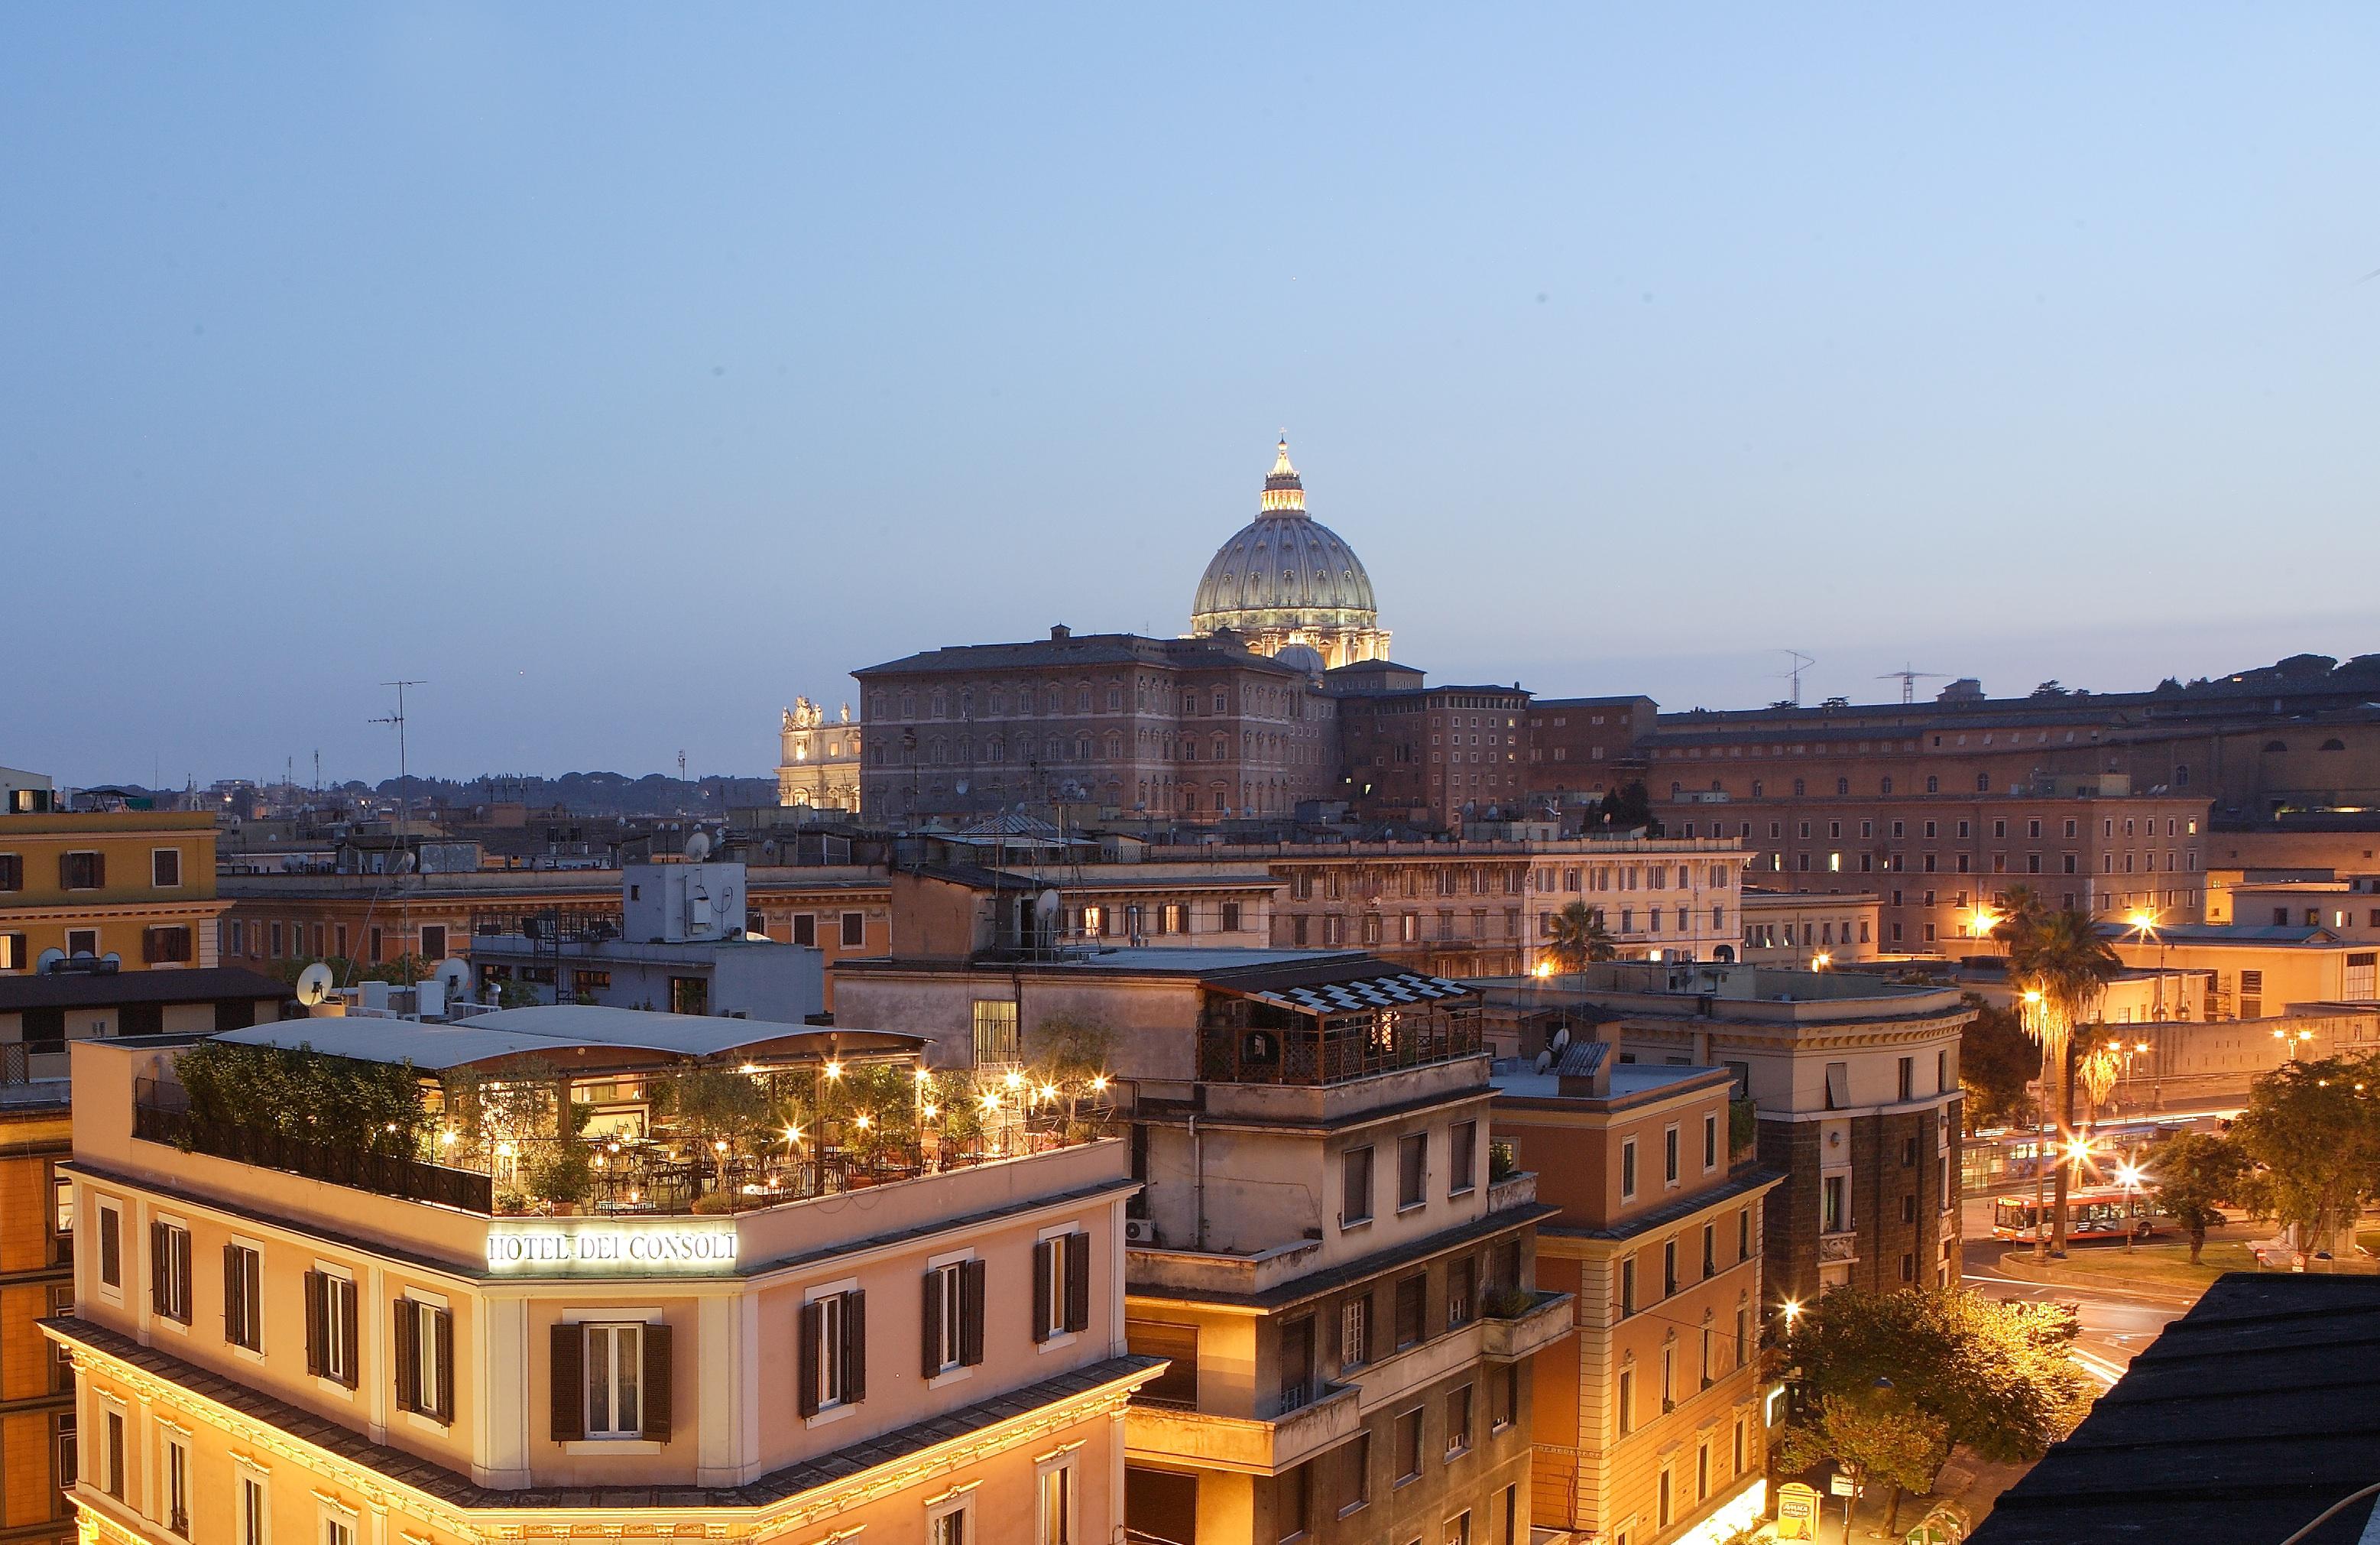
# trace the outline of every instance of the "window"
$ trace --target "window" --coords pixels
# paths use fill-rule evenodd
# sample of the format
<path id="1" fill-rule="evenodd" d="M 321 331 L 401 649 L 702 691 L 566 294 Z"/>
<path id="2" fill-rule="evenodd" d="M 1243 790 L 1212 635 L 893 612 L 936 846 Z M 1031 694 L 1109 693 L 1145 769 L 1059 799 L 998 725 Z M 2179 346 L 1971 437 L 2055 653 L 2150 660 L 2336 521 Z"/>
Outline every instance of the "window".
<path id="1" fill-rule="evenodd" d="M 162 1221 L 152 1221 L 151 1234 L 152 1307 L 154 1314 L 187 1326 L 191 1320 L 191 1240 L 188 1228 Z"/>
<path id="2" fill-rule="evenodd" d="M 1636 1283 L 1636 1259 L 1632 1254 L 1620 1261 L 1620 1314 L 1623 1318 L 1635 1314 L 1637 1306 Z"/>
<path id="3" fill-rule="evenodd" d="M 1477 1123 L 1474 1120 L 1453 1124 L 1450 1129 L 1450 1196 L 1458 1196 L 1473 1190 L 1476 1184 L 1476 1145 Z"/>
<path id="4" fill-rule="evenodd" d="M 454 1364 L 452 1315 L 444 1307 L 408 1297 L 395 1299 L 394 1339 L 397 1407 L 445 1424 L 452 1424 Z"/>
<path id="5" fill-rule="evenodd" d="M 116 1207 L 103 1202 L 98 1209 L 99 1233 L 99 1278 L 103 1286 L 118 1289 L 122 1286 L 121 1261 L 121 1214 Z"/>
<path id="6" fill-rule="evenodd" d="M 1846 1109 L 1850 1103 L 1848 1089 L 1848 1063 L 1837 1062 L 1825 1064 L 1826 1109 Z"/>
<path id="7" fill-rule="evenodd" d="M 419 955 L 423 960 L 435 963 L 443 960 L 447 952 L 447 929 L 442 925 L 425 925 L 419 931 Z"/>
<path id="8" fill-rule="evenodd" d="M 1846 1176 L 1840 1174 L 1828 1174 L 1822 1178 L 1821 1232 L 1829 1234 L 1844 1232 L 1850 1226 L 1846 1203 Z"/>
<path id="9" fill-rule="evenodd" d="M 1034 1315 L 1034 1340 L 1038 1343 L 1088 1329 L 1090 1235 L 1078 1231 L 1057 1234 L 1038 1242 L 1035 1247 Z"/>
<path id="10" fill-rule="evenodd" d="M 92 851 L 63 852 L 58 860 L 60 888 L 64 890 L 88 890 L 103 888 L 105 883 L 103 854 Z"/>
<path id="11" fill-rule="evenodd" d="M 1739 1210 L 1738 1246 L 1738 1260 L 1749 1259 L 1751 1252 L 1751 1226 L 1752 1211 L 1749 1206 Z"/>
<path id="12" fill-rule="evenodd" d="M 1041 1471 L 1037 1485 L 1039 1545 L 1076 1545 L 1075 1468 L 1071 1462 L 1060 1462 Z"/>
<path id="13" fill-rule="evenodd" d="M 1401 1138 L 1399 1145 L 1400 1186 L 1399 1211 L 1424 1205 L 1426 1201 L 1427 1133 L 1413 1134 Z"/>
<path id="14" fill-rule="evenodd" d="M 1342 1369 L 1356 1368 L 1369 1361 L 1371 1354 L 1371 1296 L 1367 1294 L 1345 1300 L 1341 1308 L 1340 1362 Z"/>
<path id="15" fill-rule="evenodd" d="M 1703 1226 L 1702 1242 L 1702 1278 L 1706 1279 L 1716 1274 L 1716 1223 L 1707 1223 Z"/>
<path id="16" fill-rule="evenodd" d="M 1466 1323 L 1473 1318 L 1477 1292 L 1477 1263 L 1475 1258 L 1465 1257 L 1449 1262 L 1445 1311 L 1447 1327 L 1451 1330 Z"/>
<path id="17" fill-rule="evenodd" d="M 1427 1288 L 1426 1272 L 1415 1272 L 1398 1282 L 1395 1287 L 1395 1325 L 1396 1345 L 1399 1349 L 1416 1344 L 1424 1339 L 1426 1328 L 1425 1315 Z"/>
<path id="18" fill-rule="evenodd" d="M 1395 1417 L 1394 1435 L 1398 1470 L 1396 1484 L 1402 1485 L 1418 1478 L 1423 1469 L 1423 1408 L 1417 1406 Z"/>
<path id="19" fill-rule="evenodd" d="M 817 916 L 810 913 L 797 913 L 792 915 L 792 943 L 806 947 L 817 947 Z"/>
<path id="20" fill-rule="evenodd" d="M 1275 1522 L 1280 1539 L 1284 1541 L 1303 1538 L 1313 1525 L 1313 1461 L 1298 1466 L 1280 1478 Z"/>
<path id="21" fill-rule="evenodd" d="M 152 854 L 152 888 L 172 889 L 181 886 L 181 854 L 178 848 L 154 848 Z"/>
<path id="22" fill-rule="evenodd" d="M 1637 1147 L 1635 1139 L 1630 1138 L 1622 1141 L 1621 1156 L 1621 1195 L 1623 1201 L 1634 1198 L 1637 1188 Z"/>
<path id="23" fill-rule="evenodd" d="M 224 1262 L 225 1288 L 225 1338 L 229 1344 L 261 1352 L 261 1255 L 257 1249 L 231 1242 L 225 1247 Z"/>
<path id="24" fill-rule="evenodd" d="M 1633 1369 L 1623 1367 L 1618 1378 L 1616 1405 L 1617 1408 L 1616 1417 L 1619 1433 L 1624 1437 L 1633 1432 L 1635 1424 L 1635 1378 Z"/>
<path id="25" fill-rule="evenodd" d="M 1517 1364 L 1507 1364 L 1490 1375 L 1491 1409 L 1490 1414 L 1491 1431 L 1500 1431 L 1513 1425 L 1517 1418 L 1519 1405 L 1519 1368 Z"/>
<path id="26" fill-rule="evenodd" d="M 980 1259 L 962 1259 L 935 1267 L 926 1271 L 922 1293 L 921 1371 L 929 1380 L 953 1369 L 982 1363 L 986 1267 Z"/>
<path id="27" fill-rule="evenodd" d="M 1898 1058 L 1897 1072 L 1897 1098 L 1903 1102 L 1912 1099 L 1914 1058 L 1908 1055 Z"/>
<path id="28" fill-rule="evenodd" d="M 1716 1113 L 1706 1113 L 1704 1120 L 1703 1167 L 1706 1173 L 1715 1170 L 1718 1163 L 1718 1119 Z"/>
<path id="29" fill-rule="evenodd" d="M 1467 1451 L 1472 1445 L 1472 1422 L 1475 1390 L 1472 1384 L 1463 1384 L 1448 1394 L 1447 1405 L 1446 1455 L 1450 1458 Z"/>
<path id="30" fill-rule="evenodd" d="M 841 914 L 840 926 L 840 946 L 845 950 L 864 948 L 866 935 L 865 914 L 857 911 L 847 911 Z"/>
<path id="31" fill-rule="evenodd" d="M 972 1527 L 972 1494 L 968 1493 L 939 1506 L 929 1514 L 927 1535 L 928 1545 L 978 1545 Z"/>
<path id="32" fill-rule="evenodd" d="M 972 1005 L 973 1042 L 977 1065 L 1021 1061 L 1021 1047 L 1017 1028 L 1017 1004 L 1011 1001 L 978 1000 Z"/>
<path id="33" fill-rule="evenodd" d="M 1664 1157 L 1665 1185 L 1676 1185 L 1680 1179 L 1680 1134 L 1677 1126 L 1669 1126 L 1664 1130 Z"/>
<path id="34" fill-rule="evenodd" d="M 308 1372 L 354 1390 L 358 1382 L 358 1338 L 356 1285 L 351 1279 L 318 1270 L 306 1272 Z"/>
<path id="35" fill-rule="evenodd" d="M 1238 931 L 1241 928 L 1241 906 L 1238 902 L 1227 901 L 1220 904 L 1220 928 L 1224 932 Z"/>
<path id="36" fill-rule="evenodd" d="M 142 938 L 142 957 L 145 965 L 188 963 L 193 958 L 192 930 L 186 925 L 168 925 L 144 928 Z"/>
<path id="37" fill-rule="evenodd" d="M 263 1481 L 256 1476 L 244 1473 L 239 1474 L 237 1497 L 236 1545 L 268 1545 L 269 1507 Z"/>
<path id="38" fill-rule="evenodd" d="M 174 1533 L 187 1539 L 190 1533 L 189 1502 L 190 1499 L 189 1452 L 187 1444 L 168 1432 L 164 1441 L 164 1455 L 165 1526 Z"/>
<path id="39" fill-rule="evenodd" d="M 126 1415 L 122 1410 L 110 1406 L 104 1416 L 103 1488 L 108 1495 L 119 1501 L 124 1501 L 128 1460 L 127 1446 Z"/>
<path id="40" fill-rule="evenodd" d="M 1710 1487 L 1710 1454 L 1707 1442 L 1698 1446 L 1696 1463 L 1696 1484 L 1695 1496 L 1698 1502 L 1708 1498 Z"/>
<path id="41" fill-rule="evenodd" d="M 1672 1237 L 1663 1243 L 1663 1296 L 1665 1299 L 1675 1296 L 1679 1288 L 1678 1263 L 1678 1242 Z"/>
<path id="42" fill-rule="evenodd" d="M 1349 1150 L 1342 1154 L 1342 1201 L 1340 1223 L 1342 1228 L 1369 1221 L 1372 1216 L 1372 1184 L 1373 1149 L 1366 1147 Z"/>
<path id="43" fill-rule="evenodd" d="M 1369 1434 L 1361 1432 L 1336 1451 L 1335 1487 L 1332 1501 L 1335 1513 L 1342 1517 L 1366 1505 L 1368 1500 Z"/>
<path id="44" fill-rule="evenodd" d="M 0 854 L 0 892 L 11 892 L 21 891 L 24 887 L 22 856 L 15 853 Z"/>
<path id="45" fill-rule="evenodd" d="M 1670 1527 L 1674 1515 L 1673 1479 L 1671 1471 L 1665 1466 L 1659 1471 L 1658 1480 L 1657 1511 L 1658 1527 L 1663 1528 Z"/>

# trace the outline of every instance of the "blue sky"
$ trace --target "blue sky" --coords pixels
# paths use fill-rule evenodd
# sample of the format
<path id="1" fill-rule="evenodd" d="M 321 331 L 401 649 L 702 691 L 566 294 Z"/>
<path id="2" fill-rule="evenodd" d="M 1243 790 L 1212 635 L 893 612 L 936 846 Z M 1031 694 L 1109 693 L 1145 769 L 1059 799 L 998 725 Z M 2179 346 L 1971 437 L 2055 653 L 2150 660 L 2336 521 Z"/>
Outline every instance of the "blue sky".
<path id="1" fill-rule="evenodd" d="M 1075 628 L 1179 632 L 1205 559 L 1252 512 L 1274 432 L 1287 425 L 1314 509 L 1366 559 L 1400 656 L 1442 678 L 1519 680 L 1543 693 L 1645 690 L 1673 708 L 1766 701 L 1791 645 L 1818 657 L 1803 695 L 1888 696 L 1903 662 L 2020 692 L 2046 676 L 2115 690 L 2311 651 L 2380 650 L 2369 586 L 2380 548 L 2380 126 L 2369 83 L 2380 18 L 2371 6 L 1890 8 L 849 8 L 404 7 L 13 8 L 0 18 L 0 508 L 9 557 L 0 760 L 79 780 L 278 773 L 285 756 L 340 778 L 393 771 L 383 679 L 414 676 L 413 765 L 439 772 L 765 769 L 781 703 L 851 696 L 848 669 L 920 647 Z"/>

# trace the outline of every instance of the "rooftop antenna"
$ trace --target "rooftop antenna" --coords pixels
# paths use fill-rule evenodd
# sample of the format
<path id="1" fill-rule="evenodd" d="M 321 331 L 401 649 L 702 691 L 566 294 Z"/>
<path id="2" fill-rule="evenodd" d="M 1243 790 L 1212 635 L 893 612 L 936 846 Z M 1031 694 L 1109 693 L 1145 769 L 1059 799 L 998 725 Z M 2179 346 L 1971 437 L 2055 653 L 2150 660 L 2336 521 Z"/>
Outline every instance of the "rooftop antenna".
<path id="1" fill-rule="evenodd" d="M 409 822 L 407 744 L 406 731 L 405 692 L 407 687 L 426 685 L 425 681 L 400 679 L 380 685 L 395 688 L 396 705 L 393 715 L 376 719 L 370 723 L 393 724 L 398 736 L 400 755 L 399 806 L 396 836 L 401 846 Z M 409 897 L 400 889 L 400 957 L 405 963 L 406 985 L 409 990 L 414 984 L 414 967 L 409 923 Z"/>
<path id="2" fill-rule="evenodd" d="M 1875 679 L 1900 679 L 1902 684 L 1901 702 L 1905 705 L 1913 703 L 1913 685 L 1916 678 L 1947 677 L 1948 673 L 1919 672 L 1909 668 L 1905 667 L 1899 671 L 1881 673 Z"/>
<path id="3" fill-rule="evenodd" d="M 1792 663 L 1788 672 L 1776 674 L 1780 677 L 1791 679 L 1791 704 L 1795 707 L 1801 706 L 1801 678 L 1803 671 L 1815 664 L 1815 659 L 1795 649 L 1785 649 L 1780 652 L 1787 652 Z"/>

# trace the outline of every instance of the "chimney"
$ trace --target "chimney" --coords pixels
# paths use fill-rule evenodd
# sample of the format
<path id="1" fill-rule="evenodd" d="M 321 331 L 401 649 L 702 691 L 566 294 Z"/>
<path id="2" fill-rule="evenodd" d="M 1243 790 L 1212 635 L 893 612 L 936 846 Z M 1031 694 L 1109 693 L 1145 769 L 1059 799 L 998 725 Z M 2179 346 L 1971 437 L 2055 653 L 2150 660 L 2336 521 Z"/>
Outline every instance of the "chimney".
<path id="1" fill-rule="evenodd" d="M 1052 626 L 1050 632 L 1050 639 L 1054 642 L 1067 640 L 1071 636 L 1071 631 L 1067 626 L 1061 624 Z"/>

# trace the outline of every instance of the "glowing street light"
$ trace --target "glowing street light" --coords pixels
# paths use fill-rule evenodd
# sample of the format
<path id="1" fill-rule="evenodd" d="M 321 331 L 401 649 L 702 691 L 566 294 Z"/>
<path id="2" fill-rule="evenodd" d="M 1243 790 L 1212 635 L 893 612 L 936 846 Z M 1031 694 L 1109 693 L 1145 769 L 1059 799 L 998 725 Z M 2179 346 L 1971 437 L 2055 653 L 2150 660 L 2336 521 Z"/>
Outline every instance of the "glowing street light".
<path id="1" fill-rule="evenodd" d="M 839 1080 L 844 1075 L 844 1065 L 838 1061 L 831 1060 L 824 1064 L 823 1072 L 830 1080 Z"/>

